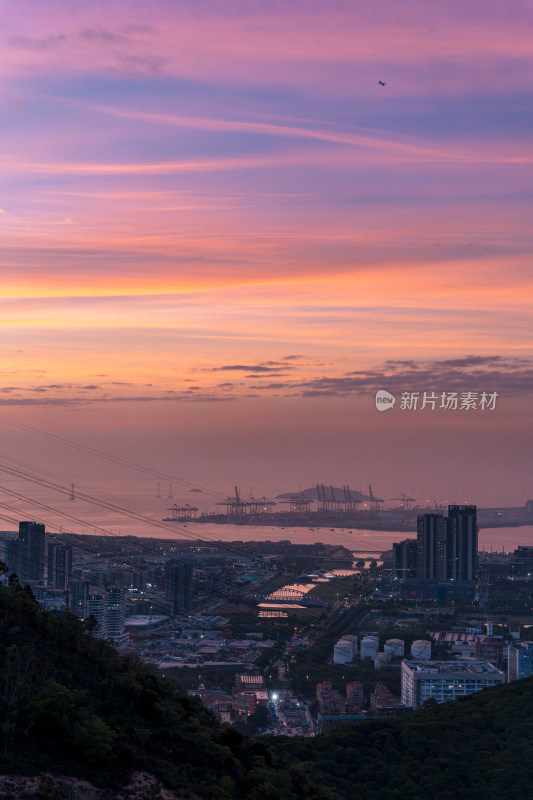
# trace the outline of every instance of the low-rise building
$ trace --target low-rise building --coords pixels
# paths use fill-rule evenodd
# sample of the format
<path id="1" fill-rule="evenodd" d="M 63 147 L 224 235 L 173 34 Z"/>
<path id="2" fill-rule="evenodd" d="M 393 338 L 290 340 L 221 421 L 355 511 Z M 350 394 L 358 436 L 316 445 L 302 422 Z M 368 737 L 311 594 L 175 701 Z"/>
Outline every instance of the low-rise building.
<path id="1" fill-rule="evenodd" d="M 339 713 L 344 713 L 346 709 L 346 701 L 338 691 L 333 689 L 332 685 L 329 681 L 325 681 L 316 685 L 316 696 L 320 709 L 334 709 Z"/>
<path id="2" fill-rule="evenodd" d="M 401 671 L 402 693 L 401 698 L 403 705 L 416 709 L 421 706 L 429 699 L 433 699 L 441 703 L 474 693 L 488 687 L 500 684 L 505 682 L 505 673 L 486 660 L 465 658 L 454 661 L 441 661 L 403 660 Z"/>
<path id="3" fill-rule="evenodd" d="M 405 707 L 400 701 L 388 688 L 383 682 L 378 681 L 373 692 L 370 694 L 370 704 L 372 709 L 382 715 L 388 716 L 392 716 L 405 711 Z"/>

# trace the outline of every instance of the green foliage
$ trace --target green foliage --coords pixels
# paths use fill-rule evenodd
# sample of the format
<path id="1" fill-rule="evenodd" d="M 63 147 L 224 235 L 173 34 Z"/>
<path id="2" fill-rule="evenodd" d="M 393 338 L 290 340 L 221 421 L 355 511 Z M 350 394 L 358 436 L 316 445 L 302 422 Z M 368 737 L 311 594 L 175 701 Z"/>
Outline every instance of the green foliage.
<path id="1" fill-rule="evenodd" d="M 237 731 L 219 724 L 198 699 L 185 694 L 172 679 L 159 676 L 135 656 L 120 656 L 111 645 L 92 636 L 89 628 L 70 614 L 56 615 L 43 611 L 31 595 L 15 584 L 10 588 L 0 588 L 0 771 L 29 775 L 45 772 L 86 778 L 97 785 L 112 789 L 125 784 L 134 769 L 152 773 L 171 789 L 211 800 L 245 799 L 258 782 L 284 787 L 287 782 L 286 769 L 273 759 L 264 745 L 242 737 Z M 279 796 L 300 797 L 292 789 L 290 776 L 287 789 Z M 47 798 L 47 788 L 44 783 L 40 795 Z M 254 778 L 258 761 L 262 772 Z"/>
<path id="2" fill-rule="evenodd" d="M 499 800 L 517 800 L 533 796 L 533 723 L 530 718 L 533 705 L 533 679 L 526 679 L 510 685 L 487 690 L 451 703 L 429 705 L 423 710 L 394 719 L 374 719 L 337 729 L 314 740 L 283 740 L 275 743 L 275 751 L 289 760 L 297 759 L 307 764 L 308 774 L 316 785 L 328 784 L 344 800 L 380 800 L 384 798 L 407 798 L 411 800 Z"/>
<path id="3" fill-rule="evenodd" d="M 397 719 L 370 719 L 334 730 L 314 739 L 246 739 L 234 728 L 218 725 L 202 703 L 180 690 L 174 680 L 160 677 L 133 656 L 120 656 L 108 643 L 95 639 L 74 616 L 45 613 L 22 587 L 0 588 L 0 768 L 3 773 L 31 775 L 49 774 L 77 776 L 112 790 L 126 784 L 134 769 L 148 772 L 185 798 L 192 795 L 210 800 L 417 800 L 515 800 L 533 796 L 533 679 L 522 680 L 443 705 L 433 705 Z M 49 800 L 69 798 L 70 789 L 45 779 L 34 796 Z M 333 636 L 356 619 L 340 619 L 334 625 Z"/>

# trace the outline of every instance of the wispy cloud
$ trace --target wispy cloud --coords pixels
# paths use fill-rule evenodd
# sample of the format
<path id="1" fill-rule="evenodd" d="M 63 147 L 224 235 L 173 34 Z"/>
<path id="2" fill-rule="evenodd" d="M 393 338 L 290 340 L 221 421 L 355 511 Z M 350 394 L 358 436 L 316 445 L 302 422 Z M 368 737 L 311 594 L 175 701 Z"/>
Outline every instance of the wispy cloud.
<path id="1" fill-rule="evenodd" d="M 26 36 L 13 36 L 8 38 L 7 42 L 12 47 L 35 52 L 44 52 L 53 50 L 65 44 L 66 38 L 64 34 L 49 34 L 40 38 L 34 38 Z"/>

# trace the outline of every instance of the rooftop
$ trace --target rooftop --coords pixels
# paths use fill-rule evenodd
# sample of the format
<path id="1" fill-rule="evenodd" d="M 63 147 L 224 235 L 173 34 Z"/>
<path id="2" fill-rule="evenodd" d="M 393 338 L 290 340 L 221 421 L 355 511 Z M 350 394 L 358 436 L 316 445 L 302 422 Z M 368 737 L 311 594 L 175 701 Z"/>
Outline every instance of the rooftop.
<path id="1" fill-rule="evenodd" d="M 484 674 L 504 675 L 500 670 L 491 663 L 483 659 L 474 659 L 464 658 L 451 661 L 421 661 L 405 659 L 403 663 L 411 670 L 416 673 L 433 674 L 447 673 L 460 674 L 469 674 L 473 676 Z"/>

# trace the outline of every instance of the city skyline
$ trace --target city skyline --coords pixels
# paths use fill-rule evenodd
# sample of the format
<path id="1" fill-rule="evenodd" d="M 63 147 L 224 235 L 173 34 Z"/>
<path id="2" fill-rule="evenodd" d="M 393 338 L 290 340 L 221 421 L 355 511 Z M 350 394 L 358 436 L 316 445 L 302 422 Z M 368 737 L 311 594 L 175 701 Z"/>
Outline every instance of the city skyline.
<path id="1" fill-rule="evenodd" d="M 533 354 L 531 331 L 531 91 L 530 4 L 518 1 L 511 10 L 491 1 L 430 7 L 417 0 L 398 6 L 389 0 L 374 10 L 361 2 L 256 3 L 207 1 L 200 3 L 94 2 L 87 6 L 23 0 L 15 5 L 0 4 L 3 38 L 0 100 L 4 122 L 1 149 L 0 245 L 4 339 L 0 415 L 226 493 L 235 485 L 268 496 L 325 481 L 358 489 L 372 483 L 382 498 L 400 494 L 482 506 L 521 505 L 531 497 Z M 3 451 L 80 480 L 125 480 L 129 473 L 2 423 Z M 401 393 L 498 393 L 493 410 L 401 409 Z M 383 389 L 397 396 L 395 407 L 379 415 L 374 394 Z"/>

